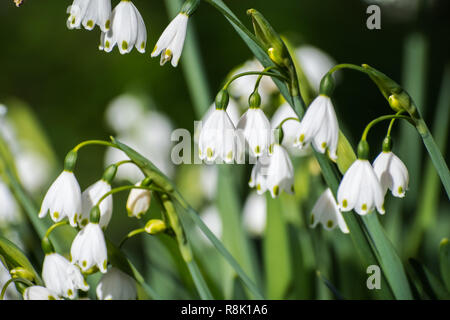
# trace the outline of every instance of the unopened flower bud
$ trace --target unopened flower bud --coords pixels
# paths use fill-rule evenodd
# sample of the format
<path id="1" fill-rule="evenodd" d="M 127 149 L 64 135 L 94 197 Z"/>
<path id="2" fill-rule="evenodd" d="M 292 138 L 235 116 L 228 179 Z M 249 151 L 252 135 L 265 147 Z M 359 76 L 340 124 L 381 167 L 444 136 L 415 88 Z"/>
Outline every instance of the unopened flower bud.
<path id="1" fill-rule="evenodd" d="M 149 234 L 153 235 L 161 233 L 166 231 L 167 229 L 165 222 L 159 219 L 152 219 L 148 221 L 145 226 L 145 231 Z"/>

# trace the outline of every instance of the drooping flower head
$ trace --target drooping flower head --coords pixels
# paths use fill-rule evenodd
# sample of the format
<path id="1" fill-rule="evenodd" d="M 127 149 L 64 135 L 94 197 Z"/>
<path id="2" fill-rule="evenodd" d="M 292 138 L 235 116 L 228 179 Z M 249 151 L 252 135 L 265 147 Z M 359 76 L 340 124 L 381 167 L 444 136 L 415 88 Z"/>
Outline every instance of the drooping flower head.
<path id="1" fill-rule="evenodd" d="M 136 284 L 135 280 L 127 274 L 123 272 L 117 268 L 111 267 L 102 277 L 97 286 L 96 289 L 97 298 L 100 300 L 131 300 L 136 299 L 137 295 L 137 291 Z"/>
<path id="2" fill-rule="evenodd" d="M 331 191 L 328 187 L 321 195 L 315 204 L 311 212 L 311 216 L 310 225 L 312 228 L 316 227 L 320 223 L 327 230 L 331 230 L 338 226 L 343 233 L 349 233 L 348 228 L 339 209 L 339 207 Z"/>
<path id="3" fill-rule="evenodd" d="M 99 224 L 102 229 L 106 228 L 110 221 L 112 216 L 113 208 L 113 202 L 112 195 L 108 195 L 106 198 L 102 199 L 104 195 L 111 191 L 111 183 L 115 176 L 117 171 L 117 165 L 110 165 L 106 169 L 102 179 L 90 186 L 82 193 L 82 214 L 78 220 L 80 227 L 84 227 L 89 221 L 91 211 L 94 206 L 96 206 L 99 201 L 102 200 L 99 205 L 100 213 L 100 219 Z"/>
<path id="4" fill-rule="evenodd" d="M 97 266 L 102 273 L 106 273 L 107 269 L 107 251 L 106 244 L 103 232 L 99 224 L 90 221 L 76 236 L 72 243 L 71 250 L 71 259 L 73 264 L 77 264 L 82 270 L 84 272 L 88 271 L 91 267 Z"/>
<path id="5" fill-rule="evenodd" d="M 368 160 L 364 159 L 357 159 L 348 169 L 345 173 L 339 186 L 337 196 L 340 210 L 346 212 L 354 209 L 359 215 L 364 215 L 371 212 L 375 207 L 380 214 L 384 214 L 384 194 L 380 183 L 373 168 Z"/>
<path id="6" fill-rule="evenodd" d="M 111 13 L 111 0 L 74 0 L 73 4 L 68 8 L 67 13 L 70 13 L 67 21 L 67 25 L 69 29 L 79 29 L 83 25 L 84 29 L 91 30 L 97 25 L 101 28 L 102 32 L 106 32 L 109 28 L 110 22 L 109 18 Z"/>
<path id="7" fill-rule="evenodd" d="M 273 151 L 271 156 L 265 155 L 259 158 L 252 170 L 251 177 L 249 183 L 249 187 L 256 187 L 257 193 L 261 194 L 268 190 L 274 198 L 278 196 L 282 190 L 290 194 L 294 193 L 294 171 L 292 163 L 285 148 L 278 144 L 273 145 Z"/>
<path id="8" fill-rule="evenodd" d="M 179 13 L 170 23 L 164 31 L 157 42 L 155 46 L 151 55 L 153 57 L 161 55 L 160 65 L 163 65 L 170 60 L 173 67 L 177 66 L 182 53 L 183 48 L 186 35 L 187 27 L 189 16 L 185 13 Z"/>
<path id="9" fill-rule="evenodd" d="M 373 167 L 383 189 L 383 194 L 385 195 L 388 189 L 391 190 L 393 196 L 403 198 L 405 195 L 406 190 L 408 190 L 409 176 L 407 168 L 403 162 L 391 151 L 382 151 L 377 157 L 373 163 Z"/>
<path id="10" fill-rule="evenodd" d="M 129 0 L 121 0 L 119 4 L 114 9 L 111 14 L 111 18 L 110 27 L 107 32 L 103 32 L 101 38 L 99 49 L 110 53 L 117 44 L 120 54 L 130 53 L 134 46 L 141 54 L 145 52 L 147 37 L 146 27 L 143 19 L 140 13 L 133 3 Z"/>
<path id="11" fill-rule="evenodd" d="M 321 94 L 310 105 L 301 121 L 297 134 L 297 140 L 294 145 L 302 148 L 311 143 L 318 152 L 325 153 L 327 149 L 331 159 L 336 160 L 337 156 L 336 151 L 337 151 L 339 132 L 339 128 L 336 115 L 331 100 L 328 96 Z"/>
<path id="12" fill-rule="evenodd" d="M 77 297 L 77 290 L 80 289 L 84 291 L 89 290 L 89 286 L 86 282 L 78 267 L 72 264 L 64 257 L 57 253 L 53 252 L 53 253 L 46 254 L 43 265 L 42 276 L 47 289 L 49 289 L 59 296 L 73 299 Z"/>
<path id="13" fill-rule="evenodd" d="M 56 293 L 49 289 L 45 287 L 41 286 L 31 286 L 27 288 L 26 288 L 23 294 L 24 301 L 25 300 L 61 300 L 61 299 Z"/>
<path id="14" fill-rule="evenodd" d="M 128 197 L 126 205 L 126 209 L 129 217 L 135 217 L 139 219 L 147 212 L 150 207 L 151 199 L 152 195 L 150 190 L 142 189 L 136 189 L 131 190 Z M 141 186 L 143 182 L 142 180 L 135 185 L 137 186 Z"/>
<path id="15" fill-rule="evenodd" d="M 199 136 L 199 157 L 201 160 L 214 161 L 217 159 L 225 161 L 226 163 L 230 163 L 234 161 L 236 148 L 235 143 L 235 128 L 230 118 L 224 109 L 215 109 L 209 116 L 204 123 Z"/>
<path id="16" fill-rule="evenodd" d="M 64 170 L 53 183 L 47 192 L 42 203 L 41 209 L 38 216 L 41 218 L 45 217 L 48 212 L 54 222 L 58 222 L 67 217 L 72 227 L 76 226 L 77 217 L 81 214 L 81 191 L 76 178 L 72 171 Z"/>
<path id="17" fill-rule="evenodd" d="M 241 117 L 237 125 L 237 129 L 242 133 L 249 148 L 250 154 L 255 157 L 258 157 L 267 152 L 269 152 L 270 147 L 273 142 L 273 135 L 270 123 L 268 119 L 257 103 L 257 105 L 251 106 Z"/>

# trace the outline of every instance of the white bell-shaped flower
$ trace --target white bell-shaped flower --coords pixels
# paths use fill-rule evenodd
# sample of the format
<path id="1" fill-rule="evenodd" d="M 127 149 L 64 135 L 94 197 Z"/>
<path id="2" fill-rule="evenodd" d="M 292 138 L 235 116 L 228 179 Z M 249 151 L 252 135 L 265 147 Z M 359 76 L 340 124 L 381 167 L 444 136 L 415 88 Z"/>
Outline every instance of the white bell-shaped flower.
<path id="1" fill-rule="evenodd" d="M 50 216 L 54 222 L 58 222 L 67 217 L 72 227 L 76 227 L 77 218 L 81 213 L 82 207 L 80 187 L 75 176 L 72 172 L 65 170 L 57 178 L 50 187 L 45 196 L 39 213 L 39 217 L 42 218 L 46 216 L 49 211 Z"/>
<path id="2" fill-rule="evenodd" d="M 152 194 L 150 190 L 142 189 L 132 189 L 129 194 L 126 205 L 126 209 L 129 217 L 135 217 L 139 219 L 147 212 L 150 207 Z M 140 186 L 142 183 L 142 181 L 136 184 L 136 186 Z"/>
<path id="3" fill-rule="evenodd" d="M 188 21 L 189 17 L 186 13 L 179 13 L 169 24 L 160 37 L 155 46 L 151 55 L 153 58 L 161 54 L 160 64 L 163 65 L 168 61 L 171 61 L 172 66 L 176 67 L 181 56 L 183 48 L 186 35 Z"/>
<path id="4" fill-rule="evenodd" d="M 380 214 L 384 214 L 384 194 L 380 183 L 373 168 L 368 160 L 357 159 L 347 170 L 344 175 L 338 189 L 337 198 L 340 210 L 344 212 L 349 211 L 354 209 L 359 215 L 364 215 L 371 212 L 375 207 Z"/>
<path id="5" fill-rule="evenodd" d="M 147 37 L 146 27 L 143 19 L 139 11 L 131 1 L 127 0 L 121 0 L 119 4 L 114 9 L 111 14 L 110 29 L 106 32 L 102 33 L 99 49 L 110 53 L 116 45 L 117 45 L 121 54 L 130 53 L 134 46 L 141 54 L 145 52 Z"/>
<path id="6" fill-rule="evenodd" d="M 137 291 L 136 284 L 135 280 L 127 274 L 123 272 L 117 268 L 111 267 L 102 277 L 97 286 L 96 289 L 97 298 L 100 300 L 132 300 L 136 299 L 137 295 Z"/>
<path id="7" fill-rule="evenodd" d="M 45 256 L 43 264 L 42 275 L 46 287 L 54 292 L 59 296 L 72 299 L 77 298 L 77 290 L 80 289 L 84 291 L 89 290 L 89 286 L 86 282 L 78 267 L 72 264 L 64 257 L 57 253 L 53 252 Z"/>
<path id="8" fill-rule="evenodd" d="M 273 145 L 273 151 L 271 156 L 263 156 L 259 158 L 252 171 L 249 183 L 250 187 L 256 187 L 258 194 L 261 194 L 267 190 L 270 192 L 273 198 L 277 197 L 283 189 L 287 193 L 293 194 L 294 190 L 294 169 L 288 153 L 285 148 L 278 144 Z"/>
<path id="9" fill-rule="evenodd" d="M 328 148 L 330 158 L 336 161 L 337 157 L 336 151 L 337 151 L 339 132 L 339 128 L 337 119 L 333 105 L 330 98 L 324 95 L 319 95 L 311 104 L 308 108 L 301 122 L 297 135 L 297 139 L 295 146 L 302 148 L 310 143 L 312 143 L 314 147 L 318 152 L 325 153 Z"/>
<path id="10" fill-rule="evenodd" d="M 377 157 L 373 163 L 373 167 L 383 189 L 384 196 L 389 188 L 393 196 L 403 198 L 405 195 L 406 190 L 408 190 L 409 178 L 409 174 L 406 166 L 393 152 L 389 151 L 390 152 L 382 151 Z"/>
<path id="11" fill-rule="evenodd" d="M 327 230 L 331 230 L 338 226 L 343 233 L 349 233 L 348 228 L 339 209 L 339 207 L 332 193 L 331 189 L 327 188 L 321 195 L 315 204 L 311 212 L 310 219 L 310 225 L 313 229 L 317 224 L 321 223 L 323 227 Z"/>
<path id="12" fill-rule="evenodd" d="M 111 190 L 111 185 L 107 182 L 105 180 L 101 179 L 87 188 L 82 194 L 82 213 L 78 220 L 80 227 L 84 227 L 89 221 L 89 216 L 92 208 L 97 204 L 101 197 Z M 113 208 L 113 201 L 112 194 L 103 199 L 99 206 L 101 215 L 100 219 L 99 224 L 101 228 L 106 228 L 110 221 L 112 216 Z"/>
<path id="13" fill-rule="evenodd" d="M 67 21 L 67 25 L 69 29 L 79 29 L 82 24 L 84 28 L 88 30 L 92 30 L 97 24 L 104 33 L 109 29 L 110 21 L 109 19 L 111 14 L 111 0 L 74 0 L 73 4 L 68 8 L 67 13 L 70 13 Z"/>
<path id="14" fill-rule="evenodd" d="M 61 300 L 61 299 L 56 293 L 49 289 L 45 287 L 41 286 L 30 286 L 24 290 L 23 296 L 24 300 Z"/>
<path id="15" fill-rule="evenodd" d="M 226 163 L 230 163 L 234 161 L 236 148 L 235 141 L 235 128 L 230 118 L 225 110 L 221 109 L 215 109 L 204 123 L 199 136 L 199 158 L 202 160 L 213 161 L 217 159 L 225 161 Z"/>
<path id="16" fill-rule="evenodd" d="M 103 231 L 98 223 L 89 222 L 76 236 L 72 243 L 71 250 L 71 259 L 73 264 L 77 264 L 82 270 L 84 272 L 88 271 L 91 267 L 97 266 L 102 273 L 106 273 L 107 269 L 107 249 Z"/>
<path id="17" fill-rule="evenodd" d="M 237 125 L 237 129 L 242 133 L 244 138 L 248 145 L 250 154 L 255 157 L 258 157 L 265 153 L 269 151 L 271 145 L 274 141 L 270 123 L 264 112 L 259 108 L 249 108 L 242 116 L 239 121 Z"/>

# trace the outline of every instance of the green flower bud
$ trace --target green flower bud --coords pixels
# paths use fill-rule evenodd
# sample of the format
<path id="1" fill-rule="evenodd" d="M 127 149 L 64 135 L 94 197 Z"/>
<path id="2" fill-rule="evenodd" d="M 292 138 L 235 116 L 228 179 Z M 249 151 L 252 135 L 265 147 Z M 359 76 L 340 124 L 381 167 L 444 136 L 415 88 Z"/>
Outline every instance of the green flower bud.
<path id="1" fill-rule="evenodd" d="M 200 4 L 200 0 L 189 0 L 185 1 L 181 8 L 180 13 L 186 14 L 187 16 L 191 16 L 197 9 Z"/>
<path id="2" fill-rule="evenodd" d="M 363 160 L 368 160 L 369 156 L 369 145 L 367 141 L 365 140 L 361 140 L 358 145 L 357 149 L 357 153 L 358 159 Z"/>
<path id="3" fill-rule="evenodd" d="M 17 267 L 15 268 L 10 270 L 10 274 L 13 279 L 21 278 L 24 279 L 34 282 L 35 281 L 35 277 L 34 276 L 31 272 L 26 269 L 22 267 Z"/>
<path id="4" fill-rule="evenodd" d="M 95 205 L 97 206 L 93 206 L 90 212 L 90 217 L 89 219 L 91 223 L 99 223 L 101 216 L 101 215 L 100 211 L 99 206 Z"/>
<path id="5" fill-rule="evenodd" d="M 66 171 L 73 172 L 77 159 L 77 151 L 73 150 L 72 150 L 66 155 L 64 163 L 64 170 Z"/>
<path id="6" fill-rule="evenodd" d="M 415 119 L 419 118 L 416 107 L 412 99 L 408 93 L 398 84 L 383 73 L 373 68 L 366 64 L 363 64 L 362 67 L 368 71 L 369 76 L 375 83 L 378 87 L 381 92 L 388 101 L 392 109 L 397 112 L 401 111 L 405 111 L 409 114 Z"/>
<path id="7" fill-rule="evenodd" d="M 152 219 L 148 221 L 145 226 L 145 231 L 149 234 L 153 235 L 161 233 L 166 231 L 167 229 L 165 222 L 159 219 Z"/>
<path id="8" fill-rule="evenodd" d="M 330 97 L 334 91 L 335 87 L 335 83 L 334 79 L 332 75 L 327 73 L 322 79 L 320 84 L 320 88 L 319 93 L 326 96 Z"/>
<path id="9" fill-rule="evenodd" d="M 261 97 L 258 91 L 254 91 L 249 97 L 249 107 L 252 108 L 259 108 L 261 104 Z"/>
<path id="10" fill-rule="evenodd" d="M 227 90 L 223 89 L 217 94 L 215 101 L 216 109 L 219 110 L 226 110 L 227 105 L 228 107 L 229 99 L 229 95 Z"/>
<path id="11" fill-rule="evenodd" d="M 41 242 L 41 245 L 43 250 L 45 254 L 50 254 L 55 252 L 55 250 L 49 238 L 48 237 L 44 237 Z"/>
<path id="12" fill-rule="evenodd" d="M 117 165 L 113 164 L 113 165 L 108 166 L 104 172 L 102 179 L 109 184 L 111 184 L 113 180 L 114 179 L 117 172 Z"/>
<path id="13" fill-rule="evenodd" d="M 291 67 L 292 63 L 287 49 L 284 43 L 281 38 L 278 34 L 264 17 L 261 13 L 254 9 L 248 9 L 247 14 L 251 16 L 254 29 L 256 37 L 259 39 L 266 48 L 268 54 L 272 61 L 276 64 L 283 67 Z"/>
<path id="14" fill-rule="evenodd" d="M 384 140 L 383 139 L 382 148 L 383 152 L 390 152 L 392 149 L 392 140 L 391 136 L 386 136 Z"/>

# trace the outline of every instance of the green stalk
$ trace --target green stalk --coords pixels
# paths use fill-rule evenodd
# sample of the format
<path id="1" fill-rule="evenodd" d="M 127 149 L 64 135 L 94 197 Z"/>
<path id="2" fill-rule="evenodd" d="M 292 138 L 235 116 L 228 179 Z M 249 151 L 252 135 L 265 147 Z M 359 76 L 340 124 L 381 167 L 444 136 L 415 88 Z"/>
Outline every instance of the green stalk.
<path id="1" fill-rule="evenodd" d="M 174 206 L 174 205 L 168 194 L 156 194 L 163 206 L 165 214 L 166 214 L 171 227 L 174 231 L 178 243 L 178 247 L 180 251 L 181 255 L 187 266 L 191 274 L 193 280 L 201 299 L 206 300 L 212 300 L 213 297 L 207 285 L 194 260 L 192 252 L 187 238 L 186 237 L 185 232 Z"/>

